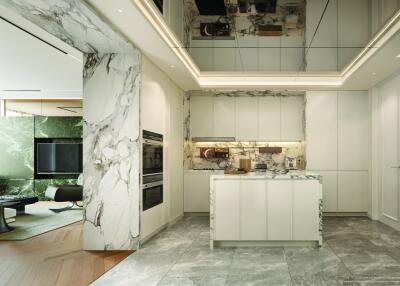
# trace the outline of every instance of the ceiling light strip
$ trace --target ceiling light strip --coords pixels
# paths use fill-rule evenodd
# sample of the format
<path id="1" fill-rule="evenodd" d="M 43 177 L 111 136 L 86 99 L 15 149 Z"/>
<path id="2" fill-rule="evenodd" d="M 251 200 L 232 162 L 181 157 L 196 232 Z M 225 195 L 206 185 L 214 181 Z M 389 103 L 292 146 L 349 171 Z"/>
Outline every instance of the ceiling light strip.
<path id="1" fill-rule="evenodd" d="M 342 78 L 343 76 L 343 81 L 347 80 L 353 73 L 365 63 L 368 59 L 372 57 L 375 52 L 387 42 L 400 28 L 400 11 L 398 11 L 384 26 L 375 36 L 368 44 L 350 64 L 346 66 L 346 67 L 341 73 Z"/>
<path id="2" fill-rule="evenodd" d="M 146 0 L 134 0 L 133 2 L 139 9 L 155 29 L 165 42 L 173 51 L 178 57 L 181 61 L 189 70 L 192 74 L 197 81 L 200 74 L 200 70 L 188 54 L 186 50 L 181 47 L 181 43 L 176 37 L 160 15 L 155 6 L 150 2 Z"/>

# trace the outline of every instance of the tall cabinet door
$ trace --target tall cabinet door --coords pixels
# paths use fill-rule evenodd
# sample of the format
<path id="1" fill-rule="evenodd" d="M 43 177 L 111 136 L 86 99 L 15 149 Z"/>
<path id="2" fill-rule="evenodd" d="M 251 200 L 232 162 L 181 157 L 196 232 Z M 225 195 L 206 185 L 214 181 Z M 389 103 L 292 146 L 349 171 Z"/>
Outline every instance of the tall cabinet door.
<path id="1" fill-rule="evenodd" d="M 235 137 L 235 98 L 231 97 L 216 97 L 214 100 L 214 137 Z"/>
<path id="2" fill-rule="evenodd" d="M 266 180 L 242 180 L 241 185 L 241 191 L 240 200 L 241 204 L 240 213 L 241 219 L 240 223 L 241 227 L 240 234 L 240 239 L 245 240 L 267 240 L 267 216 L 266 193 Z"/>
<path id="3" fill-rule="evenodd" d="M 393 221 L 399 221 L 399 168 L 400 163 L 399 158 L 399 115 L 400 105 L 398 91 L 396 88 L 386 88 L 382 90 L 381 106 L 382 118 L 382 198 L 381 207 L 383 216 Z"/>
<path id="4" fill-rule="evenodd" d="M 268 236 L 268 240 L 292 240 L 292 199 L 293 201 L 292 194 L 293 183 L 289 180 L 287 181 L 269 180 L 267 187 L 267 204 Z"/>
<path id="5" fill-rule="evenodd" d="M 239 211 L 240 207 L 240 181 L 236 180 L 215 180 L 215 190 L 217 190 L 215 193 L 215 240 L 239 240 L 240 236 L 240 215 Z"/>
<path id="6" fill-rule="evenodd" d="M 213 127 L 214 125 L 214 98 L 210 96 L 190 96 L 190 115 L 191 133 L 191 137 L 212 137 L 214 133 Z"/>
<path id="7" fill-rule="evenodd" d="M 236 130 L 236 141 L 256 141 L 258 138 L 258 106 L 258 99 L 253 97 L 237 97 L 236 100 L 236 122 L 235 126 Z"/>
<path id="8" fill-rule="evenodd" d="M 307 143 L 307 170 L 329 170 L 336 171 L 338 166 L 337 159 L 337 91 L 312 91 L 307 93 L 306 121 L 307 123 L 306 139 Z"/>

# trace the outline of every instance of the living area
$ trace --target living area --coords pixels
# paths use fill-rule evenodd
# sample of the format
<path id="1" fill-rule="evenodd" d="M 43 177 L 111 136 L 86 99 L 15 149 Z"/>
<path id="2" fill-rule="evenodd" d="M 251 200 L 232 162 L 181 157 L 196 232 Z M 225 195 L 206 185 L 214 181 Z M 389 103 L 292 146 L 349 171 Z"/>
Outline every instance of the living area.
<path id="1" fill-rule="evenodd" d="M 2 114 L 0 118 L 0 148 L 2 152 L 0 159 L 0 241 L 11 240 L 24 240 L 82 220 L 83 216 L 82 203 L 82 100 L 1 100 Z"/>

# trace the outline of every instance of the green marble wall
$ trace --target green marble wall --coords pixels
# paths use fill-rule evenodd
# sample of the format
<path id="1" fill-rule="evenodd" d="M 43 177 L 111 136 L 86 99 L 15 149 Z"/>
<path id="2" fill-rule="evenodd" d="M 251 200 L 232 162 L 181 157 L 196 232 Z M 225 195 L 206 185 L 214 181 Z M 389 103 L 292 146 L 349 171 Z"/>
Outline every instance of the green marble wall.
<path id="1" fill-rule="evenodd" d="M 82 138 L 83 126 L 83 121 L 82 117 L 53 117 L 35 116 L 35 137 L 38 138 Z"/>
<path id="2" fill-rule="evenodd" d="M 52 117 L 36 116 L 34 117 L 0 117 L 0 195 L 10 194 L 15 195 L 38 196 L 40 200 L 45 200 L 44 194 L 48 185 L 76 184 L 77 179 L 34 179 L 34 138 L 82 138 L 82 117 Z"/>
<path id="3" fill-rule="evenodd" d="M 34 170 L 33 166 L 34 158 L 34 117 L 0 117 L 0 179 L 33 179 Z"/>

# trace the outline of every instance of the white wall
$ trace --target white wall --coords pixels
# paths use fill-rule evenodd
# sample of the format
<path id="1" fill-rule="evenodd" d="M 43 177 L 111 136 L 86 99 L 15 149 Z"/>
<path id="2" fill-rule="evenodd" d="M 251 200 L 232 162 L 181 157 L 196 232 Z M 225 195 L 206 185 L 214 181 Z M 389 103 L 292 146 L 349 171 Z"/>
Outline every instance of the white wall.
<path id="1" fill-rule="evenodd" d="M 183 95 L 183 91 L 172 82 L 169 77 L 151 62 L 147 58 L 143 57 L 142 74 L 141 103 L 141 130 L 147 130 L 165 135 L 164 137 L 164 203 L 141 213 L 141 240 L 145 239 L 170 222 L 174 221 L 183 215 Z"/>
<path id="2" fill-rule="evenodd" d="M 0 49 L 0 54 L 2 55 L 0 69 L 0 97 L 10 99 L 23 99 L 76 98 L 82 98 L 83 80 L 83 57 L 81 53 L 63 43 L 46 32 L 34 26 L 30 23 L 5 9 L 1 8 L 0 15 L 10 21 L 62 50 L 63 52 L 51 46 L 2 19 L 0 19 L 0 38 L 3 39 Z"/>

